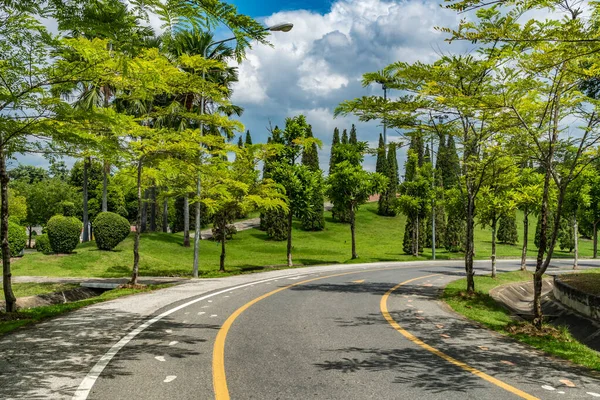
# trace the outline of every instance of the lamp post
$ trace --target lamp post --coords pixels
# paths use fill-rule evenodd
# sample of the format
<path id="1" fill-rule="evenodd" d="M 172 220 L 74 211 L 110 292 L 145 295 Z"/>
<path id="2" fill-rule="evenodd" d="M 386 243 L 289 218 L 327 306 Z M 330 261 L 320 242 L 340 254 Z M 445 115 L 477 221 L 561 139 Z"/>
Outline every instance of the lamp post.
<path id="1" fill-rule="evenodd" d="M 432 200 L 432 260 L 436 260 L 436 225 L 435 202 L 435 193 L 433 193 Z M 431 152 L 432 174 L 432 191 L 435 192 L 435 186 L 434 149 L 434 136 L 432 133 L 431 138 Z M 438 115 L 434 118 L 438 119 L 438 123 L 441 124 L 443 120 L 447 119 L 449 117 L 446 115 Z"/>
<path id="2" fill-rule="evenodd" d="M 197 200 L 195 212 L 194 252 L 193 269 L 193 277 L 198 279 L 199 255 L 199 247 L 201 235 L 201 205 L 200 201 L 201 193 L 201 177 L 200 172 L 198 172 L 197 181 L 197 186 L 196 190 Z M 293 28 L 293 23 L 281 23 L 266 28 L 258 32 L 266 31 L 277 32 L 275 31 L 288 32 Z M 207 59 L 208 50 L 213 46 L 238 39 L 235 36 L 227 39 L 216 41 L 211 43 L 206 46 L 203 52 L 203 58 Z M 204 94 L 201 96 L 200 115 L 204 115 L 205 99 Z M 202 75 L 203 82 L 207 76 L 205 70 L 203 70 Z M 201 122 L 200 127 L 200 134 L 203 135 L 203 125 Z M 199 162 L 202 163 L 202 155 L 200 151 Z"/>

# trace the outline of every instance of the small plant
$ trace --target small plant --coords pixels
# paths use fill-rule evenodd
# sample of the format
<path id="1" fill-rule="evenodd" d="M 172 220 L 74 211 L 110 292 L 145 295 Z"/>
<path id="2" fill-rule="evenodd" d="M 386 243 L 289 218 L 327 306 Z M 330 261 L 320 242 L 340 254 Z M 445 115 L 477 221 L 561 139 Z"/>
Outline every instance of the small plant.
<path id="1" fill-rule="evenodd" d="M 101 212 L 93 221 L 94 234 L 97 248 L 101 250 L 112 250 L 129 235 L 131 229 L 129 221 L 125 218 L 115 213 L 109 212 Z"/>
<path id="2" fill-rule="evenodd" d="M 15 222 L 9 220 L 8 236 L 9 248 L 11 257 L 19 256 L 24 249 L 26 245 L 27 241 L 27 235 L 24 228 Z"/>
<path id="3" fill-rule="evenodd" d="M 50 242 L 47 234 L 43 234 L 36 236 L 36 238 L 35 245 L 36 251 L 46 254 L 48 254 L 52 253 L 52 247 L 50 246 Z"/>
<path id="4" fill-rule="evenodd" d="M 71 253 L 79 243 L 83 225 L 82 222 L 75 217 L 68 217 L 61 215 L 56 215 L 49 220 L 46 227 L 47 232 L 51 248 L 54 253 Z"/>

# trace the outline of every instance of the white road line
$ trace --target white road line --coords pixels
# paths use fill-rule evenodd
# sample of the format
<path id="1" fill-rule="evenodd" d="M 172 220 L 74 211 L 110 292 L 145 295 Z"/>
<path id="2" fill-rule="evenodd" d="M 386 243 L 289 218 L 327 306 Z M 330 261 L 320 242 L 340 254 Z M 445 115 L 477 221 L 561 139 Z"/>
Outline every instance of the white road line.
<path id="1" fill-rule="evenodd" d="M 166 383 L 172 382 L 172 381 L 176 379 L 176 376 L 167 376 L 163 382 Z"/>
<path id="2" fill-rule="evenodd" d="M 585 392 L 589 395 L 595 397 L 600 397 L 600 394 L 593 392 Z"/>
<path id="3" fill-rule="evenodd" d="M 173 332 L 171 329 L 167 329 L 167 330 L 164 331 L 169 334 Z"/>
<path id="4" fill-rule="evenodd" d="M 548 385 L 545 385 L 541 386 L 543 389 L 551 391 L 557 390 L 553 387 Z"/>
<path id="5" fill-rule="evenodd" d="M 105 353 L 100 359 L 91 369 L 82 381 L 72 397 L 73 400 L 86 400 L 93 386 L 103 371 L 116 354 L 134 338 L 150 326 L 168 316 L 182 309 L 212 297 L 227 293 L 234 289 L 244 288 L 259 283 L 276 279 L 274 278 L 241 285 L 219 291 L 203 296 L 180 305 L 164 312 L 148 320 L 124 336 Z M 167 333 L 171 333 L 171 330 L 166 330 Z"/>
<path id="6" fill-rule="evenodd" d="M 209 317 L 214 318 L 212 317 L 217 317 L 217 314 L 213 314 Z"/>
<path id="7" fill-rule="evenodd" d="M 179 343 L 178 341 L 171 341 L 169 344 L 169 346 L 173 346 Z"/>
<path id="8" fill-rule="evenodd" d="M 199 311 L 197 315 L 202 315 L 206 313 L 202 311 L 200 313 Z"/>
<path id="9" fill-rule="evenodd" d="M 155 359 L 161 362 L 165 362 L 166 361 L 164 356 L 156 356 Z"/>

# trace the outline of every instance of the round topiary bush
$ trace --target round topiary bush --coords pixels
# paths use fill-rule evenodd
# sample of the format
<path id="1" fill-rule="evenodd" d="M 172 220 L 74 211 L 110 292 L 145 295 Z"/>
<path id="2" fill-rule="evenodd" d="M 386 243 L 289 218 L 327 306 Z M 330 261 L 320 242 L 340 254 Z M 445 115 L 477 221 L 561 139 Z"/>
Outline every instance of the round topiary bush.
<path id="1" fill-rule="evenodd" d="M 102 212 L 93 220 L 93 229 L 97 248 L 101 250 L 112 250 L 130 234 L 130 224 L 127 219 L 115 213 L 109 212 Z"/>
<path id="2" fill-rule="evenodd" d="M 36 235 L 35 246 L 36 250 L 45 254 L 53 253 L 52 252 L 52 248 L 51 248 L 49 239 L 47 234 L 42 234 L 37 236 Z"/>
<path id="3" fill-rule="evenodd" d="M 27 241 L 27 235 L 25 231 L 25 228 L 14 222 L 9 221 L 8 232 L 8 236 L 9 246 L 11 257 L 19 256 L 24 249 L 26 245 Z"/>
<path id="4" fill-rule="evenodd" d="M 68 217 L 61 215 L 56 215 L 49 220 L 46 227 L 47 232 L 51 248 L 54 253 L 71 253 L 79 243 L 83 224 L 75 217 Z"/>

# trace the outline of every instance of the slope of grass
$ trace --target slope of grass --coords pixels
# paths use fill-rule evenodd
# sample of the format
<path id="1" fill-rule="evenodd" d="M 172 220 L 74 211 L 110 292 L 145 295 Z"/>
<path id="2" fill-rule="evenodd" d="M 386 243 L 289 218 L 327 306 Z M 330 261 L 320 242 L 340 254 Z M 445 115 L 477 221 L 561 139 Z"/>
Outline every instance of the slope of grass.
<path id="1" fill-rule="evenodd" d="M 491 298 L 489 291 L 495 287 L 507 283 L 531 280 L 531 272 L 514 271 L 516 272 L 500 273 L 495 280 L 488 276 L 475 276 L 475 282 L 476 294 L 468 295 L 463 291 L 466 287 L 466 279 L 461 279 L 448 284 L 443 293 L 442 298 L 452 309 L 468 318 L 496 331 L 539 349 L 547 353 L 595 370 L 600 370 L 600 354 L 574 339 L 566 328 L 557 328 L 545 325 L 542 331 L 535 330 L 530 323 L 522 322 L 518 323 L 512 320 L 508 312 Z"/>
<path id="2" fill-rule="evenodd" d="M 405 216 L 383 217 L 376 214 L 377 203 L 362 206 L 357 215 L 357 242 L 358 260 L 350 260 L 350 225 L 333 222 L 328 211 L 326 229 L 320 232 L 305 232 L 300 229 L 299 223 L 294 223 L 293 240 L 293 258 L 296 265 L 309 265 L 335 263 L 424 260 L 431 258 L 431 249 L 425 249 L 423 255 L 417 258 L 402 253 L 402 244 L 405 222 Z M 111 252 L 99 251 L 92 242 L 79 245 L 73 255 L 45 255 L 38 253 L 29 253 L 12 263 L 14 275 L 121 277 L 130 275 L 132 263 L 133 234 Z M 269 241 L 264 232 L 255 229 L 239 232 L 227 245 L 226 274 L 217 273 L 221 245 L 209 240 L 201 242 L 200 272 L 203 277 L 210 277 L 251 272 L 283 267 L 286 262 L 286 242 Z M 141 255 L 140 274 L 147 276 L 190 276 L 194 249 L 182 247 L 182 234 L 150 233 L 142 235 L 140 250 Z M 489 258 L 491 247 L 489 230 L 477 227 L 475 238 L 476 258 L 481 259 Z M 498 244 L 498 257 L 520 257 L 521 246 Z M 533 257 L 537 254 L 533 243 L 536 218 L 530 218 L 529 255 Z M 436 259 L 459 259 L 463 257 L 463 253 L 449 253 L 442 249 L 436 249 Z M 591 255 L 591 242 L 580 239 L 582 256 Z M 519 233 L 522 238 L 522 223 L 518 223 Z M 557 252 L 557 256 L 569 256 L 565 253 Z"/>

